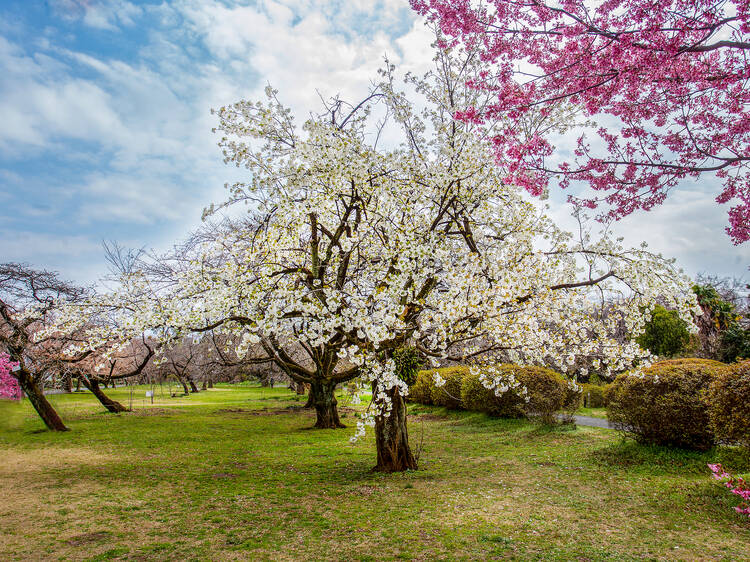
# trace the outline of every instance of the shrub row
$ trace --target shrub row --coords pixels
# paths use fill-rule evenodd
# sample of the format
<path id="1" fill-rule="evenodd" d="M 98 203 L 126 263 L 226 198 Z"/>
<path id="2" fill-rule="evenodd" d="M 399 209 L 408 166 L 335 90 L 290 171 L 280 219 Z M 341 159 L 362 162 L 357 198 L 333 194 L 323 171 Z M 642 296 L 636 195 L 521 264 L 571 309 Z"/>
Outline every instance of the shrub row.
<path id="1" fill-rule="evenodd" d="M 750 444 L 750 362 L 733 365 L 702 359 L 676 359 L 656 363 L 639 375 L 625 374 L 618 376 L 606 393 L 608 419 L 619 429 L 634 436 L 640 442 L 702 450 L 706 450 L 718 442 Z"/>
<path id="2" fill-rule="evenodd" d="M 471 374 L 469 367 L 462 366 L 420 371 L 414 384 L 410 388 L 408 399 L 413 402 L 443 406 L 450 409 L 461 409 L 484 412 L 491 416 L 504 417 L 538 417 L 546 423 L 554 423 L 559 412 L 574 412 L 580 405 L 581 393 L 570 388 L 567 381 L 561 374 L 546 368 L 505 364 L 494 367 L 498 373 L 507 376 L 512 375 L 527 391 L 528 401 L 511 390 L 497 396 L 494 391 L 484 387 L 478 374 Z M 436 372 L 445 380 L 445 384 L 439 387 L 434 383 L 434 376 Z"/>
<path id="3" fill-rule="evenodd" d="M 594 408 L 599 408 L 607 406 L 606 392 L 609 386 L 585 383 L 580 385 L 582 388 L 582 402 L 585 407 Z"/>

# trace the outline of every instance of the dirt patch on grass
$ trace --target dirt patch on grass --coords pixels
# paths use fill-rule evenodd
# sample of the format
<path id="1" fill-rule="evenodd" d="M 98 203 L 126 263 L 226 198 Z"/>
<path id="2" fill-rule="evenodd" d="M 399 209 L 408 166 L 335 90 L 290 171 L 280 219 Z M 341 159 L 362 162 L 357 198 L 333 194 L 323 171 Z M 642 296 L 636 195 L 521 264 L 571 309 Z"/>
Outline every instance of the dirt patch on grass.
<path id="1" fill-rule="evenodd" d="M 216 473 L 212 475 L 212 478 L 217 479 L 232 479 L 236 478 L 236 474 L 230 473 Z"/>
<path id="2" fill-rule="evenodd" d="M 15 449 L 0 449 L 0 477 L 16 477 L 20 474 L 25 473 L 38 472 L 48 469 L 85 465 L 98 465 L 113 461 L 113 457 L 86 448 L 64 449 L 50 447 L 26 451 Z"/>
<path id="3" fill-rule="evenodd" d="M 98 531 L 77 535 L 64 541 L 71 546 L 80 546 L 92 543 L 98 543 L 110 537 L 110 533 L 106 531 Z"/>

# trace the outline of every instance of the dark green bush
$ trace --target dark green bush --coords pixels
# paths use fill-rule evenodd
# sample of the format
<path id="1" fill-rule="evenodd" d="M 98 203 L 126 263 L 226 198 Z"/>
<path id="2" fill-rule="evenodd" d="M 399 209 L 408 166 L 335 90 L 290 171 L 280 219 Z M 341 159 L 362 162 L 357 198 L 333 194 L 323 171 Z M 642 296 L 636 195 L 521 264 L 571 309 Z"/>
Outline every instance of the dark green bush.
<path id="1" fill-rule="evenodd" d="M 667 309 L 657 304 L 651 314 L 650 320 L 646 323 L 644 331 L 636 340 L 640 346 L 661 357 L 671 357 L 683 351 L 688 345 L 690 338 L 686 322 L 680 318 L 677 311 Z"/>
<path id="2" fill-rule="evenodd" d="M 706 450 L 714 444 L 714 435 L 709 426 L 708 410 L 706 395 L 711 382 L 728 369 L 726 365 L 716 361 L 700 359 L 678 359 L 659 362 L 646 369 L 640 377 L 627 373 L 618 376 L 606 394 L 609 401 L 607 408 L 608 418 L 618 429 L 635 437 L 639 442 L 701 450 Z"/>
<path id="3" fill-rule="evenodd" d="M 708 395 L 710 425 L 718 441 L 726 443 L 738 443 L 750 448 L 750 360 L 731 366 L 715 378 L 711 384 Z"/>
<path id="4" fill-rule="evenodd" d="M 416 349 L 412 347 L 403 347 L 394 350 L 392 357 L 395 364 L 396 375 L 409 386 L 415 384 L 419 370 L 422 364 L 422 358 Z"/>
<path id="5" fill-rule="evenodd" d="M 461 409 L 462 405 L 461 400 L 461 387 L 463 379 L 469 372 L 469 368 L 465 366 L 457 366 L 428 371 L 432 375 L 436 372 L 446 381 L 445 384 L 439 387 L 432 383 L 431 393 L 433 405 L 443 406 L 449 409 Z"/>

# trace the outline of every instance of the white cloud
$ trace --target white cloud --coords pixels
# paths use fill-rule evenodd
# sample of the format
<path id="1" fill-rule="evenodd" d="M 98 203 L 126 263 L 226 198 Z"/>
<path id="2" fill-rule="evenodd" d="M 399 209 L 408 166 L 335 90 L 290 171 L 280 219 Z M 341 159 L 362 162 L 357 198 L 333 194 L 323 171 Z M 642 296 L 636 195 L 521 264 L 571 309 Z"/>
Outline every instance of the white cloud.
<path id="1" fill-rule="evenodd" d="M 54 0 L 50 3 L 58 14 L 66 20 L 81 20 L 87 26 L 103 30 L 116 31 L 121 26 L 134 26 L 134 20 L 144 12 L 142 8 L 130 2 L 123 0 Z"/>
<path id="2" fill-rule="evenodd" d="M 318 94 L 356 100 L 366 93 L 386 53 L 401 71 L 425 72 L 432 58 L 431 32 L 417 21 L 406 0 L 261 0 L 254 6 L 215 1 L 183 0 L 141 7 L 127 1 L 59 0 L 53 3 L 59 15 L 88 27 L 126 33 L 137 24 L 147 39 L 127 61 L 98 55 L 95 49 L 75 49 L 55 32 L 21 45 L 0 37 L 0 123 L 0 147 L 6 160 L 51 155 L 76 161 L 81 175 L 53 189 L 76 207 L 70 216 L 58 217 L 68 229 L 76 227 L 86 234 L 71 236 L 0 231 L 0 244 L 17 258 L 53 267 L 103 267 L 99 240 L 110 237 L 110 225 L 132 225 L 128 244 L 164 247 L 199 223 L 202 207 L 223 197 L 221 185 L 242 178 L 243 171 L 224 166 L 211 129 L 217 123 L 208 110 L 244 98 L 258 98 L 269 81 L 301 121 L 320 105 Z M 733 247 L 723 233 L 725 210 L 699 191 L 694 198 L 675 196 L 660 209 L 626 219 L 618 227 L 633 245 L 647 238 L 653 247 L 678 258 L 689 271 L 742 272 L 750 259 L 749 250 Z M 13 210 L 31 220 L 53 221 L 57 207 L 28 204 Z M 22 185 L 24 173 L 9 168 L 0 179 L 5 185 Z M 142 231 L 162 233 L 155 239 L 143 239 Z M 70 141 L 87 143 L 82 149 Z M 555 213 L 567 220 L 559 207 Z"/>

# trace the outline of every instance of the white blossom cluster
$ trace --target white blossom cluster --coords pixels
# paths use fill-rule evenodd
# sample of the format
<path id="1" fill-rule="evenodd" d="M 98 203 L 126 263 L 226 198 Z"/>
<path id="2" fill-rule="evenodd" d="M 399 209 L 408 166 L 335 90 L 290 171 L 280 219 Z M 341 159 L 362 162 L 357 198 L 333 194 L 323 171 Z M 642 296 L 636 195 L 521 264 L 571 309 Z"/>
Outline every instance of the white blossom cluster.
<path id="1" fill-rule="evenodd" d="M 504 395 L 508 391 L 512 392 L 527 403 L 530 399 L 528 393 L 528 389 L 521 383 L 516 378 L 512 372 L 506 370 L 500 369 L 493 365 L 485 365 L 483 366 L 471 366 L 470 373 L 474 376 L 478 376 L 481 384 L 486 388 L 493 391 L 497 397 Z"/>
<path id="2" fill-rule="evenodd" d="M 248 170 L 249 181 L 229 186 L 229 199 L 206 208 L 206 217 L 235 202 L 249 203 L 248 218 L 193 247 L 190 255 L 159 277 L 140 271 L 123 276 L 117 289 L 59 311 L 57 329 L 80 328 L 94 311 L 106 311 L 112 321 L 88 327 L 88 340 L 76 345 L 79 351 L 111 339 L 122 341 L 144 333 L 168 343 L 192 331 L 209 327 L 241 336 L 239 355 L 259 350 L 301 381 L 321 377 L 339 381 L 359 376 L 372 384 L 374 410 L 367 415 L 384 416 L 391 410 L 389 392 L 409 393 L 388 358 L 388 350 L 409 343 L 434 360 L 468 358 L 486 351 L 502 351 L 524 363 L 553 364 L 563 372 L 572 372 L 578 359 L 585 358 L 608 372 L 621 371 L 650 358 L 633 340 L 643 329 L 644 313 L 657 299 L 668 300 L 688 323 L 697 307 L 688 280 L 670 261 L 643 248 L 624 248 L 621 241 L 563 232 L 516 187 L 505 183 L 502 163 L 496 163 L 485 139 L 492 131 L 452 120 L 456 111 L 487 102 L 486 94 L 464 86 L 479 67 L 469 54 L 440 51 L 434 71 L 423 78 L 408 77 L 413 96 L 397 88 L 388 66 L 371 100 L 349 115 L 347 106 L 333 104 L 322 117 L 311 117 L 300 128 L 270 87 L 264 103 L 243 101 L 217 110 L 225 160 Z M 376 146 L 381 126 L 371 108 L 383 110 L 400 133 L 402 143 L 389 151 Z M 485 368 L 481 374 L 484 385 L 497 393 L 525 391 L 514 379 Z M 632 337 L 623 343 L 616 335 L 624 330 Z"/>

